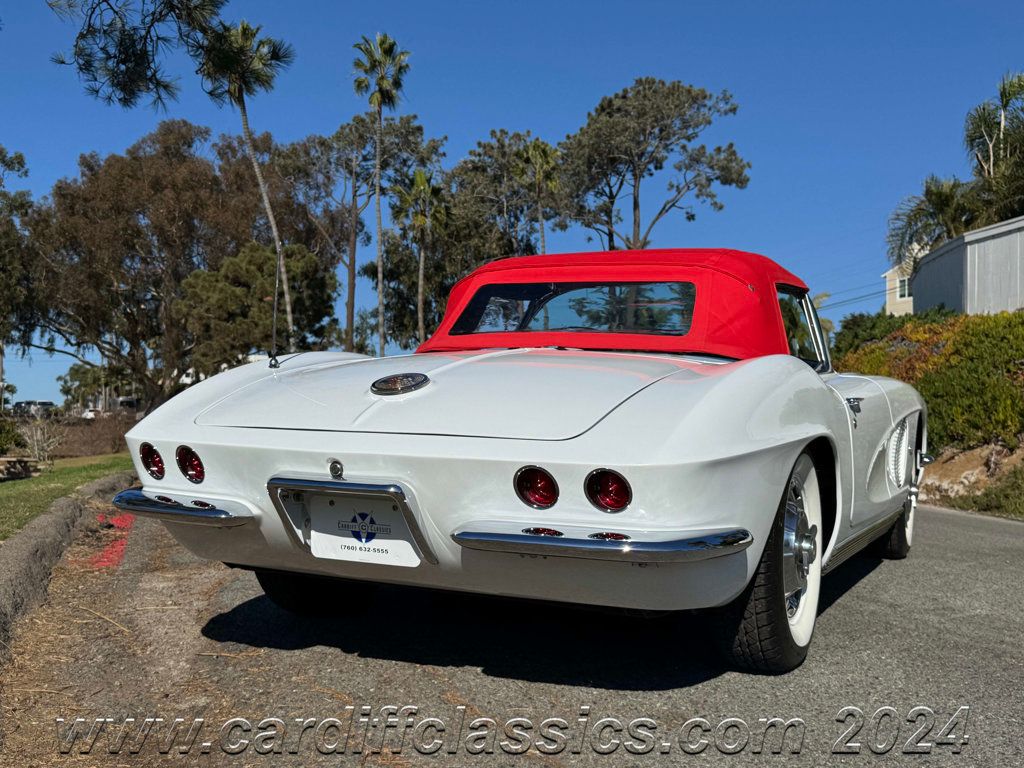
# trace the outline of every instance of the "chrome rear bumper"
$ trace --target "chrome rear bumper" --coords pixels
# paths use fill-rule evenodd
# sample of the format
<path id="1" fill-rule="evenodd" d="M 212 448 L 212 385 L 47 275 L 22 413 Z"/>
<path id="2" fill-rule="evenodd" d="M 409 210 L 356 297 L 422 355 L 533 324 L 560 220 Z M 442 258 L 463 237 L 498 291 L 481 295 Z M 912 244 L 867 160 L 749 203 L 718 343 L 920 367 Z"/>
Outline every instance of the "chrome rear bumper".
<path id="1" fill-rule="evenodd" d="M 120 510 L 136 515 L 160 520 L 165 522 L 225 528 L 245 525 L 255 520 L 254 515 L 228 511 L 215 506 L 207 507 L 192 507 L 172 500 L 162 501 L 148 497 L 137 487 L 120 492 L 113 498 L 113 505 Z"/>
<path id="2" fill-rule="evenodd" d="M 575 537 L 571 538 L 498 531 L 458 530 L 450 537 L 463 548 L 515 554 L 579 558 L 625 562 L 658 563 L 690 562 L 710 559 L 743 551 L 752 544 L 753 538 L 749 531 L 740 528 L 697 533 L 681 538 L 617 541 Z"/>

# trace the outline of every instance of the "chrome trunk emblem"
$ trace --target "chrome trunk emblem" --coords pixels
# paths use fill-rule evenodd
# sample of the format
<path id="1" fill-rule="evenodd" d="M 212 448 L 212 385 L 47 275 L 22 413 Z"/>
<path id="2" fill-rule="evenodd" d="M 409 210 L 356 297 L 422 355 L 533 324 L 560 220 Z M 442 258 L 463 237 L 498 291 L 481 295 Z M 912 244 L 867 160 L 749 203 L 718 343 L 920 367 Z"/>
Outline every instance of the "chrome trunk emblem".
<path id="1" fill-rule="evenodd" d="M 402 373 L 380 378 L 371 385 L 371 392 L 378 395 L 392 395 L 401 394 L 419 389 L 428 384 L 430 380 L 427 375 L 420 373 Z"/>

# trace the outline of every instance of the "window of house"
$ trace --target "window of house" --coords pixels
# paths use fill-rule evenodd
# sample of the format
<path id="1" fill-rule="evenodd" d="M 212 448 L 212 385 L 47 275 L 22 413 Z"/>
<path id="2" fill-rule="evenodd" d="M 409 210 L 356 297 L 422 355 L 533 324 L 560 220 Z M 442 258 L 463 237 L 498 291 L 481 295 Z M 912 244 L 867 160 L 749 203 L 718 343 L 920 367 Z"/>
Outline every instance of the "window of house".
<path id="1" fill-rule="evenodd" d="M 898 279 L 898 298 L 902 299 L 911 298 L 911 293 L 909 278 L 904 277 Z"/>

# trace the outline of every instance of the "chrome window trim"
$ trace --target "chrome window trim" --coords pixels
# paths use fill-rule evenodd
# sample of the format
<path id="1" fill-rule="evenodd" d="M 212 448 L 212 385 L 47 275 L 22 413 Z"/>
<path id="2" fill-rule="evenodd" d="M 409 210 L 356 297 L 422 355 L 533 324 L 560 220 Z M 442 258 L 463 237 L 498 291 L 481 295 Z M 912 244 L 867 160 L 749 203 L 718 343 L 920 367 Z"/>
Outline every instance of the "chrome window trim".
<path id="1" fill-rule="evenodd" d="M 286 530 L 293 542 L 311 554 L 310 547 L 298 534 L 292 521 L 280 498 L 280 491 L 285 490 L 336 496 L 383 498 L 389 500 L 399 508 L 414 540 L 415 544 L 423 558 L 432 565 L 438 564 L 437 558 L 427 542 L 415 516 L 408 504 L 404 490 L 398 484 L 375 484 L 341 481 L 331 481 L 303 478 L 273 477 L 266 485 L 271 500 Z"/>
<path id="2" fill-rule="evenodd" d="M 816 309 L 810 296 L 809 292 L 804 294 L 804 299 L 811 323 L 816 346 L 819 351 L 819 356 L 821 360 L 818 367 L 819 372 L 824 373 L 833 371 L 829 347 Z"/>

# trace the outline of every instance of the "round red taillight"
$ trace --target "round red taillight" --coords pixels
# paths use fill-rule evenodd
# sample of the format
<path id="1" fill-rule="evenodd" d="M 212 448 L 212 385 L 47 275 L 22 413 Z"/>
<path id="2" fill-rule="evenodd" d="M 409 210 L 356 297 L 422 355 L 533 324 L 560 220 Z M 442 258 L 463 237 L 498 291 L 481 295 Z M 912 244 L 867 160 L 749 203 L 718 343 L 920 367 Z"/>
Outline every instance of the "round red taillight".
<path id="1" fill-rule="evenodd" d="M 585 491 L 588 498 L 595 506 L 604 511 L 613 512 L 619 512 L 628 506 L 632 498 L 631 488 L 625 478 L 616 472 L 606 469 L 600 469 L 590 473 L 585 482 Z"/>
<path id="2" fill-rule="evenodd" d="M 189 447 L 184 445 L 178 447 L 176 453 L 176 461 L 179 468 L 183 475 L 191 482 L 197 484 L 203 482 L 205 475 L 205 470 L 202 461 L 196 452 Z"/>
<path id="3" fill-rule="evenodd" d="M 140 456 L 142 463 L 149 475 L 158 480 L 164 479 L 165 471 L 165 466 L 161 455 L 150 443 L 143 443 L 140 447 Z"/>
<path id="4" fill-rule="evenodd" d="M 520 469 L 516 474 L 514 480 L 514 486 L 517 494 L 523 502 L 535 508 L 544 509 L 551 507 L 557 501 L 559 493 L 557 484 L 551 474 L 541 468 L 533 466 L 528 466 Z"/>

